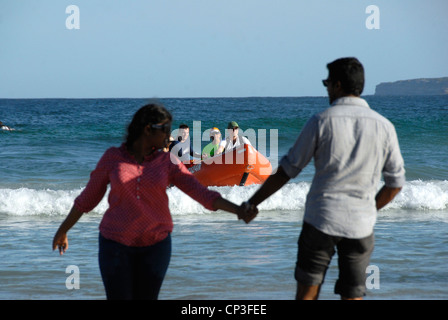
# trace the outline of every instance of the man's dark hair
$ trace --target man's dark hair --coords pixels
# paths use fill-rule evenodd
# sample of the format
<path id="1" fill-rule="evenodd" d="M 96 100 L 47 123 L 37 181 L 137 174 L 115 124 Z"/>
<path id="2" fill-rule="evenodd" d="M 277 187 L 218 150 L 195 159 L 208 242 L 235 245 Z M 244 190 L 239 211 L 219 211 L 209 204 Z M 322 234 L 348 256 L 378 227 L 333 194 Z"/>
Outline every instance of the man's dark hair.
<path id="1" fill-rule="evenodd" d="M 362 65 L 357 58 L 348 57 L 350 58 L 341 58 L 334 61 L 326 65 L 329 71 L 329 79 L 334 83 L 340 81 L 342 88 L 346 94 L 352 94 L 356 96 L 360 96 L 363 90 L 364 86 L 364 69 Z"/>
<path id="2" fill-rule="evenodd" d="M 187 129 L 190 127 L 186 124 L 180 124 L 179 127 L 179 129 Z"/>

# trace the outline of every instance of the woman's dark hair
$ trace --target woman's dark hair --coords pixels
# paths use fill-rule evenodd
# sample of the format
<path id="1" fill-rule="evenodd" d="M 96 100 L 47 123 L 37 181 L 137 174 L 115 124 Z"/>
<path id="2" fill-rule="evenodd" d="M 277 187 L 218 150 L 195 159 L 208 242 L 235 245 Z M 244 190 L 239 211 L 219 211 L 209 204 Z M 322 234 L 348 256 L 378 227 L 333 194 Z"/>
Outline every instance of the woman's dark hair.
<path id="1" fill-rule="evenodd" d="M 346 94 L 352 94 L 356 96 L 360 96 L 363 90 L 364 86 L 364 69 L 362 65 L 357 58 L 341 58 L 334 61 L 326 65 L 329 71 L 329 79 L 334 83 L 340 81 L 342 88 Z"/>
<path id="2" fill-rule="evenodd" d="M 162 122 L 166 120 L 172 121 L 172 116 L 168 110 L 162 105 L 157 103 L 151 103 L 145 105 L 138 110 L 133 117 L 133 118 L 127 129 L 127 134 L 125 144 L 129 149 L 135 141 L 140 137 L 143 132 L 144 128 L 149 124 L 157 124 Z"/>

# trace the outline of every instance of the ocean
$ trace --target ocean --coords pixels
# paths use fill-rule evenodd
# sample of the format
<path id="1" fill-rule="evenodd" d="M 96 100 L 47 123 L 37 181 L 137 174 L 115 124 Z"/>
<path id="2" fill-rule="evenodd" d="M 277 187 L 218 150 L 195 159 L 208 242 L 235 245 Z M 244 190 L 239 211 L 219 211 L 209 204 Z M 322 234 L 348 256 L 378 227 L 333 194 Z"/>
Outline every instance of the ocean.
<path id="1" fill-rule="evenodd" d="M 83 190 L 96 163 L 107 148 L 123 143 L 126 127 L 135 111 L 152 99 L 0 99 L 0 121 L 16 130 L 0 132 L 0 300 L 103 300 L 105 296 L 97 261 L 98 225 L 107 206 L 106 197 L 92 212 L 85 214 L 69 233 L 69 249 L 62 257 L 51 248 L 53 236 L 70 209 L 76 196 Z M 407 183 L 400 194 L 385 208 L 379 212 L 375 232 L 375 248 L 368 271 L 368 290 L 366 300 L 448 299 L 448 95 L 442 96 L 389 97 L 365 96 L 371 107 L 394 122 L 405 162 Z M 210 212 L 176 188 L 169 189 L 170 207 L 174 221 L 172 258 L 159 298 L 165 300 L 294 300 L 296 285 L 294 274 L 298 237 L 301 229 L 305 199 L 314 171 L 311 162 L 300 175 L 259 206 L 260 215 L 248 225 L 226 212 Z M 301 129 L 310 116 L 328 107 L 328 99 L 324 97 L 250 97 L 246 98 L 189 98 L 157 99 L 171 111 L 174 117 L 173 128 L 185 122 L 200 136 L 209 128 L 216 126 L 223 132 L 229 121 L 236 120 L 243 131 L 253 129 L 259 141 L 251 141 L 256 147 L 267 141 L 265 151 L 274 167 L 295 141 Z M 239 203 L 249 198 L 259 186 L 209 187 L 218 191 L 227 199 Z M 332 292 L 337 276 L 337 259 L 335 255 L 321 290 L 320 299 L 329 300 L 340 299 Z M 200 140 L 202 148 L 209 142 Z"/>

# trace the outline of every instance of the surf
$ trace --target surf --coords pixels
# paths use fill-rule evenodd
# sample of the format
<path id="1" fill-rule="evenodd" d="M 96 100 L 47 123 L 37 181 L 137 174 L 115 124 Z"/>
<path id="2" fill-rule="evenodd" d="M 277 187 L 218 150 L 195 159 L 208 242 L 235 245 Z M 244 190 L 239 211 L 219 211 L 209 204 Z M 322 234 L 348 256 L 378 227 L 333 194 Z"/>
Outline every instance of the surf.
<path id="1" fill-rule="evenodd" d="M 23 187 L 19 188 L 0 188 L 0 216 L 65 216 L 71 208 L 76 197 L 82 192 L 83 188 L 75 188 L 67 190 L 55 190 L 46 188 L 38 189 Z M 393 210 L 415 211 L 424 213 L 431 212 L 445 212 L 444 216 L 448 215 L 445 211 L 448 209 L 448 181 L 437 180 L 427 181 L 415 180 L 407 182 L 403 189 L 392 202 L 380 212 L 385 212 Z M 306 196 L 310 187 L 310 182 L 290 182 L 259 206 L 259 211 L 304 211 Z M 173 216 L 210 214 L 212 213 L 176 187 L 167 189 L 170 210 Z M 260 186 L 255 184 L 247 186 L 237 186 L 209 187 L 209 189 L 217 191 L 225 198 L 237 204 L 244 202 L 253 195 Z M 90 214 L 102 215 L 108 209 L 107 197 L 109 192 L 108 190 L 102 200 Z"/>

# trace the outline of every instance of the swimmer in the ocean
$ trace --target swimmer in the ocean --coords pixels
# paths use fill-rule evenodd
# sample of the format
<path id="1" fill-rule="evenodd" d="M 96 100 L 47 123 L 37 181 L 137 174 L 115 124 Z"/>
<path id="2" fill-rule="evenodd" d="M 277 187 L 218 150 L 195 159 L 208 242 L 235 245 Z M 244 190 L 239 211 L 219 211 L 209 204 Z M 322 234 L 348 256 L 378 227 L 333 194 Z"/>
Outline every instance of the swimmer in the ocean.
<path id="1" fill-rule="evenodd" d="M 10 128 L 10 127 L 3 124 L 4 123 L 0 121 L 0 129 L 6 131 L 12 131 L 15 129 Z"/>

